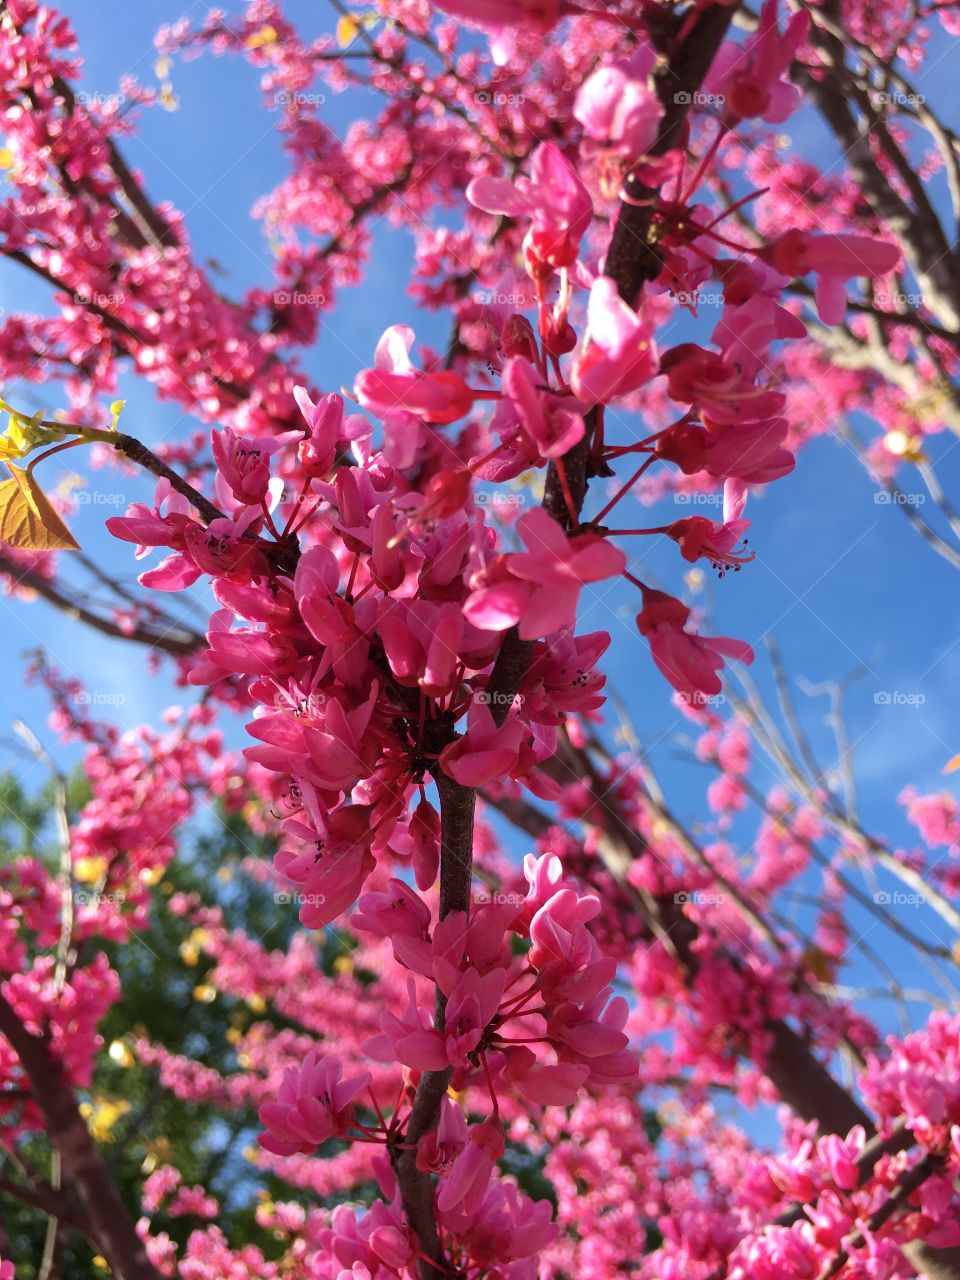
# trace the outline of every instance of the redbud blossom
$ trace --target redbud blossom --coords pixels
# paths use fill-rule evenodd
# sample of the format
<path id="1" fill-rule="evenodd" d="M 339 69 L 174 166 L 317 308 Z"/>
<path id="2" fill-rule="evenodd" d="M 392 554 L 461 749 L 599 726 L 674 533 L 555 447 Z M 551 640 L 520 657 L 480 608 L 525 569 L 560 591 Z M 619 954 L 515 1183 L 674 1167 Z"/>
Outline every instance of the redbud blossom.
<path id="1" fill-rule="evenodd" d="M 691 610 L 680 601 L 661 591 L 643 588 L 644 607 L 637 617 L 638 629 L 648 640 L 655 663 L 665 677 L 681 694 L 695 699 L 720 693 L 722 684 L 717 672 L 722 669 L 725 657 L 748 663 L 753 662 L 754 654 L 752 648 L 744 642 L 724 637 L 707 638 L 685 630 Z"/>
<path id="2" fill-rule="evenodd" d="M 473 178 L 467 189 L 467 198 L 473 205 L 487 212 L 518 218 L 531 218 L 532 224 L 525 245 L 529 260 L 555 268 L 571 266 L 576 260 L 580 240 L 589 226 L 593 210 L 592 198 L 574 169 L 555 143 L 541 143 L 532 154 L 530 179 L 522 176 L 515 181 L 487 176 Z"/>
<path id="3" fill-rule="evenodd" d="M 353 1101 L 369 1085 L 371 1077 L 368 1072 L 342 1080 L 342 1064 L 334 1058 L 309 1052 L 300 1068 L 287 1067 L 275 1102 L 262 1103 L 258 1115 L 268 1131 L 258 1136 L 260 1145 L 280 1156 L 296 1152 L 312 1153 L 316 1147 L 331 1137 L 342 1137 L 355 1122 Z"/>

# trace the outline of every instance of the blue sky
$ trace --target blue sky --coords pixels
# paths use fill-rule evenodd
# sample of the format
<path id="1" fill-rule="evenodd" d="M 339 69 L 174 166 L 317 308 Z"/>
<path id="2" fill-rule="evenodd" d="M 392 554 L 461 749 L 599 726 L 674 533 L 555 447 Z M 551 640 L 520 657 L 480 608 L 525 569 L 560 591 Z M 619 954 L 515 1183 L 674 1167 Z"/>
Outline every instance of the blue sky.
<path id="1" fill-rule="evenodd" d="M 856 747 L 862 811 L 872 831 L 913 843 L 894 796 L 908 782 L 927 790 L 944 784 L 941 767 L 960 747 L 954 692 L 960 683 L 960 577 L 910 530 L 902 512 L 877 501 L 875 487 L 847 446 L 832 440 L 819 440 L 802 451 L 797 470 L 751 504 L 753 565 L 706 588 L 712 632 L 746 638 L 759 649 L 754 675 L 767 694 L 772 688 L 762 637 L 776 635 L 790 674 L 815 684 L 863 671 L 848 699 L 849 734 Z M 263 110 L 255 71 L 235 58 L 203 58 L 172 69 L 180 111 L 145 111 L 139 133 L 123 147 L 130 161 L 146 173 L 152 199 L 173 201 L 186 214 L 197 260 L 216 259 L 226 271 L 222 286 L 233 295 L 270 279 L 270 248 L 248 211 L 288 170 L 276 130 L 280 115 Z M 687 821 L 706 818 L 703 769 L 685 764 L 678 736 L 687 732 L 633 625 L 638 600 L 616 585 L 585 596 L 581 629 L 609 628 L 614 638 L 607 660 L 610 687 L 623 698 L 666 781 L 674 810 Z M 147 675 L 144 651 L 88 632 L 45 605 L 0 600 L 8 660 L 42 642 L 62 669 L 81 678 L 99 697 L 124 699 L 112 709 L 124 725 L 155 718 L 164 706 L 191 696 Z M 356 291 L 344 292 L 334 317 L 325 317 L 318 345 L 304 356 L 305 368 L 320 387 L 335 390 L 368 362 L 385 323 L 413 323 L 419 338 L 439 346 L 447 340 L 447 320 L 420 316 L 405 292 L 411 244 L 407 235 L 378 223 L 371 277 Z M 63 0 L 59 7 L 75 22 L 86 61 L 82 89 L 112 93 L 125 71 L 152 83 L 153 31 L 183 13 L 198 21 L 207 6 L 166 0 Z M 103 518 L 152 493 L 152 484 L 100 471 L 91 477 L 90 489 L 116 495 L 117 506 L 87 503 L 72 523 L 88 554 L 130 580 L 138 572 L 129 550 L 103 533 Z M 178 409 L 158 402 L 149 385 L 126 378 L 124 427 L 150 444 L 195 426 Z M 13 678 L 0 691 L 0 765 L 12 763 L 9 722 L 22 715 L 48 742 L 46 698 Z M 16 268 L 0 267 L 0 306 L 48 310 L 46 294 Z M 632 538 L 631 556 L 644 552 L 661 585 L 679 592 L 684 567 L 674 549 Z M 916 77 L 931 100 L 949 103 L 952 71 L 945 43 L 937 42 L 928 68 Z M 804 724 L 824 763 L 834 757 L 825 701 L 798 696 Z M 960 450 L 945 436 L 931 449 L 947 491 L 960 494 Z M 318 34 L 333 27 L 332 10 L 305 0 L 286 6 L 305 33 Z M 803 117 L 794 130 L 809 155 L 830 154 L 830 145 L 814 123 Z M 341 128 L 357 105 L 331 95 L 323 111 Z M 760 762 L 753 778 L 761 788 L 770 780 Z M 664 519 L 692 513 L 674 507 Z M 920 492 L 908 475 L 902 487 Z"/>

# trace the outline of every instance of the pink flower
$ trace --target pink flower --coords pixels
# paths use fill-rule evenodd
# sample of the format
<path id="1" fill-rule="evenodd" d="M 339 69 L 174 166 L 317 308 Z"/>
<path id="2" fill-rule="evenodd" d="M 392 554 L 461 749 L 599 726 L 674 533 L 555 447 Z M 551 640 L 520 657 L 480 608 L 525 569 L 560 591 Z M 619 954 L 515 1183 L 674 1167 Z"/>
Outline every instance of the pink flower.
<path id="1" fill-rule="evenodd" d="M 511 1183 L 494 1179 L 489 1185 L 480 1207 L 470 1215 L 456 1209 L 441 1214 L 441 1220 L 456 1232 L 470 1254 L 485 1260 L 496 1260 L 497 1270 L 529 1280 L 537 1273 L 534 1264 L 510 1266 L 514 1260 L 531 1259 L 556 1237 L 559 1228 L 551 1222 L 552 1207 L 548 1200 L 531 1201 Z"/>
<path id="2" fill-rule="evenodd" d="M 298 561 L 294 579 L 295 598 L 303 621 L 315 639 L 323 645 L 327 645 L 349 641 L 354 635 L 352 608 L 339 594 L 340 572 L 336 557 L 327 547 L 315 546 L 306 550 Z"/>
<path id="3" fill-rule="evenodd" d="M 416 1160 L 418 1169 L 439 1174 L 441 1178 L 437 1204 L 440 1211 L 446 1213 L 458 1207 L 465 1213 L 475 1212 L 482 1202 L 496 1162 L 504 1152 L 505 1142 L 501 1126 L 493 1121 L 468 1125 L 462 1109 L 446 1097 L 442 1100 L 439 1127 L 420 1139 Z"/>
<path id="4" fill-rule="evenodd" d="M 783 123 L 802 103 L 802 92 L 785 78 L 796 52 L 806 35 L 810 16 L 804 12 L 793 15 L 781 37 L 777 21 L 777 0 L 765 0 L 759 18 L 757 30 L 740 45 L 726 41 L 717 53 L 704 85 L 708 93 L 721 95 L 723 100 L 722 117 L 727 124 L 734 125 L 743 119 L 760 118 L 771 124 Z"/>
<path id="5" fill-rule="evenodd" d="M 579 410 L 583 407 L 569 397 L 562 397 L 540 389 L 535 371 L 524 359 L 512 358 L 504 366 L 502 377 L 502 388 L 509 397 L 522 428 L 539 457 L 544 460 L 562 456 L 583 438 L 585 430 L 584 422 Z"/>
<path id="6" fill-rule="evenodd" d="M 413 687 L 418 686 L 432 697 L 442 696 L 453 690 L 464 629 L 463 616 L 458 606 L 451 601 L 439 605 L 424 601 L 398 601 L 391 599 L 385 602 L 379 629 L 384 651 L 392 671 L 401 684 Z"/>
<path id="7" fill-rule="evenodd" d="M 443 771 L 465 786 L 479 786 L 511 774 L 517 766 L 521 746 L 529 732 L 517 717 L 508 718 L 502 726 L 497 726 L 488 705 L 477 698 L 470 704 L 467 732 L 443 750 L 439 763 Z"/>
<path id="8" fill-rule="evenodd" d="M 628 161 L 635 160 L 647 152 L 656 138 L 660 121 L 664 111 L 651 81 L 651 73 L 655 60 L 655 53 L 649 45 L 643 44 L 630 61 L 603 67 L 594 72 L 581 86 L 574 104 L 574 116 L 583 126 L 589 142 L 584 145 L 585 155 L 600 149 L 608 149 L 616 152 Z"/>
<path id="9" fill-rule="evenodd" d="M 426 1133 L 419 1141 L 415 1165 L 422 1171 L 441 1174 L 450 1169 L 466 1145 L 468 1126 L 464 1112 L 446 1095 L 441 1101 L 440 1120 L 437 1128 Z"/>
<path id="10" fill-rule="evenodd" d="M 440 842 L 440 817 L 434 806 L 424 797 L 416 807 L 410 817 L 408 824 L 408 831 L 412 844 L 412 861 L 417 887 L 423 891 L 431 888 L 436 880 L 439 868 Z"/>
<path id="11" fill-rule="evenodd" d="M 684 630 L 691 611 L 682 602 L 660 591 L 643 588 L 644 607 L 637 617 L 637 624 L 642 634 L 647 637 L 655 663 L 667 680 L 684 696 L 695 698 L 716 695 L 721 691 L 722 683 L 717 673 L 724 666 L 724 657 L 751 663 L 754 657 L 753 649 L 744 642 L 724 637 L 706 638 Z"/>
<path id="12" fill-rule="evenodd" d="M 300 920 L 308 928 L 320 928 L 348 909 L 356 899 L 376 861 L 370 847 L 374 837 L 369 807 L 360 804 L 346 805 L 336 809 L 321 809 L 317 794 L 307 781 L 301 781 L 300 787 L 310 815 L 310 823 L 297 819 L 288 819 L 284 824 L 285 834 L 306 843 L 303 853 L 281 848 L 274 859 L 278 878 L 303 887 L 295 898 L 301 903 Z"/>
<path id="13" fill-rule="evenodd" d="M 343 416 L 344 404 L 342 396 L 332 393 L 320 396 L 315 404 L 304 387 L 297 385 L 292 393 L 309 429 L 309 435 L 300 441 L 298 448 L 298 458 L 306 476 L 323 479 L 333 466 L 336 456 L 338 443 L 343 437 L 356 438 L 364 430 L 369 431 L 369 423 L 359 415 L 353 415 L 345 421 Z"/>
<path id="14" fill-rule="evenodd" d="M 406 326 L 394 325 L 385 331 L 378 344 L 374 359 L 374 368 L 361 371 L 356 377 L 354 391 L 360 403 L 387 423 L 410 429 L 404 415 L 410 415 L 429 424 L 441 425 L 456 421 L 466 415 L 472 407 L 474 396 L 458 374 L 448 371 L 425 373 L 414 369 L 408 356 L 414 339 L 413 331 Z"/>
<path id="15" fill-rule="evenodd" d="M 238 503 L 258 505 L 266 499 L 270 480 L 270 455 L 297 438 L 299 433 L 288 432 L 273 438 L 249 437 L 241 436 L 228 427 L 211 432 L 213 456 L 220 474 Z"/>
<path id="16" fill-rule="evenodd" d="M 742 565 L 755 558 L 755 552 L 745 553 L 739 546 L 743 533 L 751 525 L 749 520 L 737 520 L 727 523 L 715 522 L 704 517 L 694 516 L 677 520 L 666 529 L 667 535 L 675 540 L 680 547 L 683 558 L 690 562 L 694 562 L 701 557 L 708 559 L 714 566 L 722 571 L 728 568 L 740 569 Z"/>
<path id="17" fill-rule="evenodd" d="M 157 483 L 153 509 L 141 503 L 132 503 L 124 516 L 109 517 L 104 524 L 114 537 L 137 545 L 136 557 L 143 558 L 153 546 L 183 548 L 185 529 L 197 522 L 190 517 L 190 506 L 186 498 L 173 490 L 168 479 L 162 478 Z M 166 514 L 161 513 L 165 505 L 167 509 Z"/>
<path id="18" fill-rule="evenodd" d="M 418 1005 L 414 980 L 409 977 L 407 985 L 408 1000 L 402 1018 L 386 1010 L 380 1017 L 381 1033 L 365 1042 L 362 1049 L 374 1060 L 390 1063 L 398 1061 L 413 1069 L 423 1071 L 443 1070 L 448 1064 L 443 1033 L 433 1029 L 429 1014 Z"/>
<path id="19" fill-rule="evenodd" d="M 845 281 L 860 276 L 877 277 L 891 272 L 902 258 L 898 246 L 874 238 L 847 234 L 817 234 L 792 228 L 757 252 L 758 256 L 783 275 L 793 278 L 812 272 L 816 274 L 816 300 L 820 319 L 826 324 L 839 324 L 843 319 L 846 309 Z"/>
<path id="20" fill-rule="evenodd" d="M 865 1129 L 859 1125 L 853 1128 L 845 1139 L 836 1134 L 826 1134 L 817 1141 L 817 1152 L 821 1160 L 828 1166 L 832 1177 L 837 1186 L 848 1191 L 857 1187 L 860 1181 L 860 1173 L 856 1162 L 862 1151 L 865 1141 Z"/>
<path id="21" fill-rule="evenodd" d="M 606 403 L 649 382 L 657 374 L 658 362 L 650 328 L 619 295 L 614 280 L 601 275 L 593 283 L 588 304 L 586 336 L 571 373 L 571 384 L 576 394 L 588 404 Z"/>
<path id="22" fill-rule="evenodd" d="M 563 0 L 520 0 L 519 4 L 508 0 L 442 0 L 434 7 L 486 29 L 497 30 L 514 27 L 529 29 L 543 34 L 555 25 L 567 8 Z"/>
<path id="23" fill-rule="evenodd" d="M 667 535 L 675 540 L 680 547 L 683 558 L 692 563 L 701 557 L 707 558 L 722 574 L 730 567 L 737 571 L 755 558 L 755 552 L 746 553 L 740 543 L 751 522 L 740 517 L 745 503 L 745 494 L 738 481 L 728 481 L 725 487 L 724 502 L 724 522 L 716 522 L 700 516 L 685 517 L 672 523 L 666 530 Z"/>
<path id="24" fill-rule="evenodd" d="M 488 176 L 473 178 L 467 189 L 467 198 L 475 206 L 487 212 L 518 218 L 531 218 L 532 225 L 525 241 L 525 250 L 532 261 L 553 268 L 570 266 L 576 261 L 580 240 L 589 226 L 593 210 L 591 197 L 573 167 L 554 142 L 539 144 L 532 156 L 530 178 L 520 177 L 514 182 Z"/>
<path id="25" fill-rule="evenodd" d="M 277 1155 L 310 1154 L 330 1137 L 343 1137 L 355 1122 L 353 1101 L 371 1082 L 368 1072 L 341 1081 L 342 1064 L 334 1058 L 319 1056 L 311 1050 L 300 1068 L 290 1067 L 285 1071 L 276 1101 L 262 1104 L 258 1116 L 268 1131 L 257 1136 L 260 1145 Z"/>
<path id="26" fill-rule="evenodd" d="M 785 397 L 782 393 L 758 387 L 745 377 L 740 369 L 722 356 L 691 343 L 685 343 L 666 351 L 659 367 L 667 376 L 667 390 L 672 399 L 693 405 L 713 422 L 722 425 L 752 422 L 780 413 L 785 405 Z"/>
<path id="27" fill-rule="evenodd" d="M 325 702 L 323 728 L 306 725 L 303 730 L 303 738 L 309 754 L 309 766 L 311 778 L 318 786 L 326 790 L 349 791 L 359 778 L 370 776 L 379 750 L 368 733 L 369 723 L 377 702 L 378 686 L 374 680 L 365 701 L 352 708 L 332 696 Z"/>
<path id="28" fill-rule="evenodd" d="M 525 1046 L 519 1046 L 509 1050 L 507 1055 L 506 1078 L 526 1100 L 544 1106 L 568 1106 L 575 1103 L 580 1089 L 590 1075 L 589 1067 L 583 1064 L 560 1062 L 551 1064 L 538 1061 L 534 1053 Z"/>
<path id="29" fill-rule="evenodd" d="M 541 508 L 537 508 L 517 521 L 517 528 L 528 548 L 526 552 L 512 553 L 492 576 L 491 584 L 481 586 L 468 598 L 463 609 L 466 617 L 481 629 L 499 631 L 518 624 L 521 638 L 534 639 L 574 625 L 580 590 L 586 584 L 619 575 L 627 565 L 623 552 L 595 534 L 582 534 L 568 539 L 559 524 Z"/>
<path id="30" fill-rule="evenodd" d="M 402 933 L 418 938 L 428 938 L 431 920 L 430 910 L 418 895 L 406 884 L 395 878 L 388 880 L 388 893 L 375 892 L 364 894 L 359 900 L 357 912 L 352 917 L 352 926 L 381 937 L 391 937 L 396 933 Z"/>
<path id="31" fill-rule="evenodd" d="M 457 1208 L 466 1213 L 475 1212 L 481 1205 L 497 1161 L 504 1154 L 505 1142 L 502 1127 L 493 1120 L 470 1125 L 466 1145 L 440 1183 L 437 1201 L 439 1212 L 445 1213 Z"/>
<path id="32" fill-rule="evenodd" d="M 768 421 L 752 422 L 741 426 L 708 424 L 710 429 L 706 431 L 690 423 L 677 424 L 658 436 L 655 448 L 656 455 L 677 464 L 684 474 L 692 475 L 701 470 L 718 479 L 734 478 L 748 484 L 763 484 L 786 475 L 795 468 L 795 456 L 781 445 L 789 429 L 786 419 L 775 418 Z"/>
<path id="33" fill-rule="evenodd" d="M 484 1032 L 497 1012 L 503 994 L 507 973 L 507 969 L 497 968 L 482 976 L 474 967 L 460 974 L 451 965 L 438 965 L 436 970 L 438 985 L 447 997 L 443 1035 L 448 1063 L 456 1067 L 468 1065 L 468 1057 L 478 1046 Z"/>

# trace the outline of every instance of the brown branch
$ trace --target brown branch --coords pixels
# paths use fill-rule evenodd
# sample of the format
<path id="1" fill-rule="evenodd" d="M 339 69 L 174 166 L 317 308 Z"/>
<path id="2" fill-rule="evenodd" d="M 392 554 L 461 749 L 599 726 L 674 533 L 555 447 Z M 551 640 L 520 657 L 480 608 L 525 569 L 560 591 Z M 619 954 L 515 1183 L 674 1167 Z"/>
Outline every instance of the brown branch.
<path id="1" fill-rule="evenodd" d="M 0 545 L 0 572 L 9 574 L 17 585 L 29 589 L 71 618 L 82 622 L 98 632 L 111 637 L 130 641 L 163 651 L 175 657 L 181 657 L 194 652 L 205 643 L 203 636 L 179 626 L 169 626 L 164 629 L 146 622 L 127 627 L 86 607 L 63 588 L 37 571 L 25 566 L 11 556 Z"/>
<path id="2" fill-rule="evenodd" d="M 0 1194 L 6 1194 L 80 1232 L 90 1239 L 94 1238 L 90 1223 L 80 1208 L 68 1197 L 45 1182 L 38 1181 L 30 1185 L 24 1185 L 0 1175 Z"/>
<path id="3" fill-rule="evenodd" d="M 928 1153 L 900 1177 L 890 1194 L 869 1217 L 864 1228 L 872 1235 L 903 1207 L 911 1195 L 930 1177 L 937 1173 L 943 1161 Z M 851 1236 L 847 1242 L 821 1270 L 816 1280 L 830 1280 L 840 1272 L 849 1260 L 853 1249 L 861 1247 L 867 1241 L 864 1232 L 858 1229 Z"/>
<path id="4" fill-rule="evenodd" d="M 174 490 L 187 498 L 208 525 L 215 520 L 226 518 L 223 512 L 207 499 L 138 440 L 133 437 L 119 432 L 112 443 L 114 448 L 130 460 L 159 478 L 166 478 Z"/>
<path id="5" fill-rule="evenodd" d="M 9 1042 L 31 1082 L 37 1102 L 44 1114 L 48 1139 L 61 1158 L 64 1172 L 73 1185 L 82 1203 L 97 1244 L 118 1280 L 161 1280 L 107 1171 L 103 1158 L 88 1130 L 72 1088 L 44 1040 L 29 1033 L 6 998 L 0 992 L 0 1031 Z"/>
<path id="6" fill-rule="evenodd" d="M 827 122 L 844 152 L 851 172 L 876 216 L 888 224 L 903 246 L 904 252 L 921 285 L 927 304 L 946 328 L 960 330 L 960 272 L 956 258 L 920 180 L 865 96 L 844 86 L 846 53 L 843 41 L 821 26 L 814 25 L 811 38 L 825 58 L 826 68 L 813 71 L 799 63 L 795 69 L 798 80 Z M 871 135 L 914 199 L 914 208 L 897 193 L 876 162 L 870 143 Z M 851 106 L 851 96 L 865 114 L 862 127 Z M 835 4 L 826 6 L 827 16 L 842 24 Z"/>
<path id="7" fill-rule="evenodd" d="M 461 785 L 438 769 L 435 780 L 440 796 L 441 827 L 440 920 L 455 911 L 469 912 L 471 900 L 473 839 L 476 793 L 474 789 Z M 417 1169 L 415 1148 L 404 1150 L 394 1163 L 407 1217 L 417 1234 L 421 1251 L 430 1258 L 440 1261 L 440 1244 L 434 1208 L 434 1185 L 430 1175 Z M 406 1145 L 415 1144 L 438 1125 L 441 1102 L 452 1074 L 452 1067 L 440 1071 L 426 1072 L 421 1076 L 405 1138 Z M 418 1265 L 420 1280 L 440 1280 L 450 1272 L 421 1259 Z M 438 986 L 436 994 L 434 1022 L 438 1030 L 443 1030 L 446 1000 Z"/>

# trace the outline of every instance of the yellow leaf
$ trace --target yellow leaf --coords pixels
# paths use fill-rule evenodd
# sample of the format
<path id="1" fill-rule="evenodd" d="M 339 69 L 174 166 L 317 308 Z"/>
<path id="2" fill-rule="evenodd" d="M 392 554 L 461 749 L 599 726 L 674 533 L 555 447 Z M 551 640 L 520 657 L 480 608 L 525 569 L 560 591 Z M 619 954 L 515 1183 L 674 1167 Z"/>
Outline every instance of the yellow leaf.
<path id="1" fill-rule="evenodd" d="M 10 148 L 4 147 L 0 147 L 0 170 L 6 170 L 13 166 L 15 159 L 15 154 Z"/>
<path id="2" fill-rule="evenodd" d="M 944 767 L 943 772 L 945 774 L 951 773 L 959 769 L 960 769 L 960 754 L 959 754 L 952 757 Z"/>
<path id="3" fill-rule="evenodd" d="M 31 474 L 10 464 L 11 478 L 0 483 L 0 541 L 11 547 L 33 551 L 64 549 L 80 549 L 80 544 L 76 541 Z"/>
<path id="4" fill-rule="evenodd" d="M 7 461 L 24 456 L 32 450 L 38 442 L 37 432 L 15 412 L 11 411 L 10 423 L 6 431 L 0 438 L 0 460 Z"/>
<path id="5" fill-rule="evenodd" d="M 339 48 L 345 48 L 351 44 L 360 28 L 360 22 L 354 17 L 350 15 L 344 15 L 339 19 L 336 29 L 336 37 Z"/>

